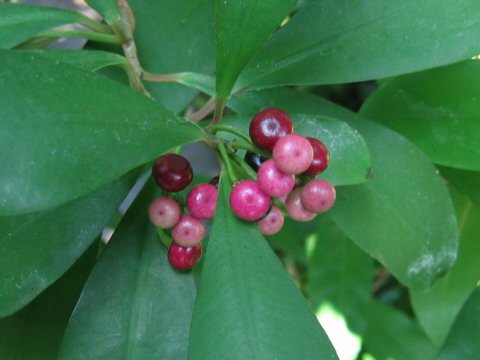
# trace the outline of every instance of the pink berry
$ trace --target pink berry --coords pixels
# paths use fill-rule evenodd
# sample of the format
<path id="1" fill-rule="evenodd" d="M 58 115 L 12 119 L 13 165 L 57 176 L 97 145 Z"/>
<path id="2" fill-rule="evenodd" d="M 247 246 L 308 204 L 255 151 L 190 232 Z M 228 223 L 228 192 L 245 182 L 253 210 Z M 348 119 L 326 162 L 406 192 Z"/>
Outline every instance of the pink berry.
<path id="1" fill-rule="evenodd" d="M 230 194 L 229 201 L 232 211 L 241 219 L 249 221 L 254 221 L 259 219 L 266 214 L 270 206 L 270 198 L 260 190 L 257 182 L 253 180 L 244 180 L 236 184 Z"/>
<path id="2" fill-rule="evenodd" d="M 272 197 L 281 197 L 287 195 L 293 188 L 295 184 L 295 176 L 285 174 L 278 169 L 273 160 L 266 160 L 260 167 L 258 171 L 258 184 L 261 191 L 268 195 Z"/>
<path id="3" fill-rule="evenodd" d="M 283 226 L 284 222 L 284 216 L 281 210 L 277 206 L 273 206 L 267 216 L 257 222 L 260 232 L 265 235 L 271 235 L 275 234 L 280 231 Z"/>
<path id="4" fill-rule="evenodd" d="M 334 186 L 326 180 L 318 179 L 313 179 L 306 184 L 303 188 L 301 192 L 301 198 L 303 206 L 308 210 L 317 213 L 321 213 L 326 211 L 332 207 L 336 199 L 336 192 Z"/>
<path id="5" fill-rule="evenodd" d="M 317 139 L 309 137 L 306 138 L 310 143 L 313 149 L 314 154 L 312 163 L 305 173 L 309 175 L 315 175 L 320 173 L 324 171 L 328 167 L 329 163 L 329 153 L 324 143 Z"/>
<path id="6" fill-rule="evenodd" d="M 202 247 L 201 243 L 198 244 L 192 247 L 184 247 L 172 242 L 168 250 L 168 259 L 171 265 L 175 268 L 183 271 L 191 269 L 199 260 L 201 257 L 202 251 Z"/>
<path id="7" fill-rule="evenodd" d="M 286 174 L 299 174 L 304 172 L 309 168 L 312 163 L 313 157 L 313 149 L 309 141 L 305 138 L 296 134 L 290 134 L 279 139 L 273 149 L 273 159 L 279 170 Z"/>
<path id="8" fill-rule="evenodd" d="M 301 200 L 301 196 L 300 196 L 302 188 L 298 187 L 291 191 L 287 198 L 285 203 L 287 212 L 292 219 L 302 222 L 306 222 L 312 220 L 317 214 L 313 212 L 307 210 L 303 205 Z"/>
<path id="9" fill-rule="evenodd" d="M 217 202 L 218 194 L 217 187 L 211 184 L 203 183 L 195 186 L 190 190 L 187 196 L 187 207 L 192 215 L 198 219 L 210 219 L 214 217 Z"/>
<path id="10" fill-rule="evenodd" d="M 164 229 L 169 229 L 177 224 L 181 216 L 181 209 L 177 201 L 169 197 L 163 196 L 158 198 L 152 202 L 149 208 L 149 217 L 152 223 L 157 227 Z"/>
<path id="11" fill-rule="evenodd" d="M 179 221 L 172 230 L 171 233 L 172 237 L 176 243 L 184 247 L 191 247 L 196 245 L 201 242 L 205 235 L 205 230 L 203 225 L 201 221 L 192 216 L 188 215 L 182 215 Z"/>

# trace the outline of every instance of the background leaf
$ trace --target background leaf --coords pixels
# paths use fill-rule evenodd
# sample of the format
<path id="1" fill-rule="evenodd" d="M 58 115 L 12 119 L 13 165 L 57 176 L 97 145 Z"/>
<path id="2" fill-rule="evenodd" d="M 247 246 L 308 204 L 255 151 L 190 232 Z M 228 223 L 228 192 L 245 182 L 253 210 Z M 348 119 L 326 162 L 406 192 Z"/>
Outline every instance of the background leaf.
<path id="1" fill-rule="evenodd" d="M 119 179 L 84 197 L 49 210 L 24 215 L 5 217 L 0 217 L 0 275 L 0 317 L 10 315 L 28 303 L 63 274 L 88 247 L 101 232 L 106 223 L 116 211 L 136 178 L 134 173 L 122 179 Z"/>
<path id="2" fill-rule="evenodd" d="M 0 176 L 0 214 L 16 214 L 45 209 L 82 196 L 111 181 L 135 167 L 151 160 L 172 147 L 202 138 L 202 130 L 193 123 L 180 119 L 157 104 L 122 85 L 100 76 L 44 57 L 18 51 L 0 51 L 0 93 L 6 94 L 0 100 L 0 150 L 2 154 Z"/>
<path id="3" fill-rule="evenodd" d="M 337 358 L 331 345 L 298 289 L 282 268 L 280 261 L 274 255 L 254 224 L 249 224 L 236 218 L 230 210 L 228 200 L 231 187 L 225 176 L 221 176 L 220 193 L 215 217 L 202 271 L 201 286 L 195 305 L 192 322 L 189 351 L 189 359 L 264 359 L 268 358 L 285 359 L 300 359 Z"/>
<path id="4" fill-rule="evenodd" d="M 214 2 L 214 0 L 133 0 L 129 2 L 133 10 L 136 20 L 135 38 L 141 63 L 145 70 L 154 73 L 198 72 L 211 75 L 215 68 Z M 183 110 L 193 99 L 198 92 L 178 84 L 158 84 L 148 83 L 147 87 L 155 98 L 170 110 L 177 113 Z"/>
<path id="5" fill-rule="evenodd" d="M 480 210 L 467 199 L 452 189 L 451 193 L 456 205 L 460 234 L 460 242 L 458 259 L 452 269 L 442 278 L 437 281 L 431 288 L 421 292 L 411 292 L 411 301 L 417 317 L 424 330 L 437 345 L 442 345 L 458 313 L 480 279 L 480 265 L 477 260 L 480 252 L 480 245 L 478 233 L 480 226 Z"/>
<path id="6" fill-rule="evenodd" d="M 480 62 L 474 60 L 397 78 L 388 81 L 365 102 L 360 113 L 400 133 L 408 138 L 427 154 L 434 163 L 470 170 L 480 170 L 480 116 L 478 112 L 480 93 L 478 86 L 480 79 Z"/>
<path id="7" fill-rule="evenodd" d="M 239 80 L 237 90 L 243 87 L 256 88 L 290 84 L 323 84 L 342 83 L 382 78 L 435 67 L 470 58 L 480 52 L 478 19 L 480 15 L 480 4 L 475 0 L 428 0 L 420 2 L 413 0 L 407 0 L 399 2 L 380 0 L 367 0 L 352 2 L 348 0 L 334 0 L 322 1 L 308 0 L 293 18 L 273 36 L 269 40 L 250 62 Z"/>
<path id="8" fill-rule="evenodd" d="M 480 344 L 478 341 L 478 335 L 480 332 L 480 319 L 478 315 L 480 312 L 480 288 L 477 287 L 464 306 L 456 320 L 443 348 L 436 360 L 454 360 L 458 359 L 467 360 L 476 360 L 480 351 Z"/>
<path id="9" fill-rule="evenodd" d="M 59 359 L 165 359 L 180 360 L 186 357 L 190 320 L 196 291 L 191 273 L 178 273 L 169 265 L 165 248 L 157 237 L 155 230 L 149 221 L 147 208 L 153 196 L 150 185 L 131 208 L 110 241 L 90 276 L 69 323 L 61 347 Z"/>
<path id="10" fill-rule="evenodd" d="M 480 209 L 480 172 L 465 171 L 452 168 L 442 167 L 438 167 L 443 177 L 456 189 L 465 195 Z"/>
<path id="11" fill-rule="evenodd" d="M 280 25 L 296 4 L 297 0 L 268 0 L 260 1 L 254 0 L 234 1 L 216 0 L 216 24 L 216 94 L 219 99 L 223 100 L 227 99 L 236 80 L 242 70 L 251 58 L 268 38 Z"/>

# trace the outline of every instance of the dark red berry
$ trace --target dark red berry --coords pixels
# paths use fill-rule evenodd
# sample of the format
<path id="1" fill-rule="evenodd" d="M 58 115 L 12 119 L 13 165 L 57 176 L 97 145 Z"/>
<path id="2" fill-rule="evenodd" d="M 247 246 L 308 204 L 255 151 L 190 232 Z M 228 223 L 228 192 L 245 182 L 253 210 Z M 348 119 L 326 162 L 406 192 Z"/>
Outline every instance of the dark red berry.
<path id="1" fill-rule="evenodd" d="M 202 252 L 202 247 L 201 243 L 191 247 L 184 247 L 172 242 L 168 250 L 168 259 L 171 265 L 175 268 L 179 270 L 184 271 L 191 269 L 199 260 L 201 256 Z"/>
<path id="2" fill-rule="evenodd" d="M 220 176 L 218 175 L 214 177 L 209 181 L 209 184 L 213 185 L 217 188 L 218 188 L 219 180 Z"/>
<path id="3" fill-rule="evenodd" d="M 182 190 L 188 186 L 192 180 L 193 172 L 190 164 L 188 160 L 182 156 L 177 154 L 169 153 L 159 157 L 155 162 L 152 168 L 152 174 L 155 181 L 162 189 L 172 192 L 177 192 Z"/>
<path id="4" fill-rule="evenodd" d="M 311 166 L 306 170 L 305 174 L 311 175 L 315 175 L 320 173 L 324 171 L 328 167 L 329 163 L 329 154 L 328 150 L 324 144 L 324 143 L 317 139 L 309 137 L 306 138 L 310 143 L 312 147 L 313 151 L 313 160 Z"/>
<path id="5" fill-rule="evenodd" d="M 259 154 L 248 151 L 247 151 L 244 157 L 245 162 L 255 171 L 259 171 L 258 170 L 262 163 L 266 161 L 267 159 Z"/>
<path id="6" fill-rule="evenodd" d="M 278 109 L 270 108 L 257 113 L 252 120 L 250 124 L 249 131 L 250 137 L 255 144 L 260 148 L 266 150 L 271 151 L 278 139 L 287 135 L 293 133 L 293 123 L 289 116 L 284 112 Z"/>

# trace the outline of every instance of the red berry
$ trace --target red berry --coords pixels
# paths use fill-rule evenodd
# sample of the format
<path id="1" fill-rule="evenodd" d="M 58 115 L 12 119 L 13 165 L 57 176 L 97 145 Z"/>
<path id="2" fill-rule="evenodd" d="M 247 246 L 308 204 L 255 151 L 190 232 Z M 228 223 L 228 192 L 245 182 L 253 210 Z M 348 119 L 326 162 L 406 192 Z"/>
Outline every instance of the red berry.
<path id="1" fill-rule="evenodd" d="M 287 198 L 285 203 L 287 212 L 292 219 L 302 222 L 306 222 L 312 220 L 317 214 L 313 212 L 309 211 L 303 206 L 300 195 L 302 188 L 298 187 L 291 191 Z"/>
<path id="2" fill-rule="evenodd" d="M 182 215 L 179 221 L 173 228 L 171 232 L 172 237 L 175 242 L 180 245 L 186 247 L 191 247 L 196 245 L 201 242 L 205 235 L 205 229 L 201 221 L 192 216 L 188 215 Z"/>
<path id="3" fill-rule="evenodd" d="M 170 153 L 160 156 L 155 162 L 152 168 L 152 174 L 155 181 L 162 189 L 172 192 L 177 192 L 182 190 L 188 186 L 192 180 L 193 172 L 190 164 L 187 159 L 182 156 L 177 154 Z"/>
<path id="4" fill-rule="evenodd" d="M 176 225 L 180 219 L 181 213 L 181 209 L 177 201 L 173 199 L 168 197 L 163 196 L 158 198 L 152 202 L 149 208 L 149 217 L 152 223 L 159 228 L 168 229 Z"/>
<path id="5" fill-rule="evenodd" d="M 272 197 L 280 197 L 285 196 L 292 190 L 295 185 L 295 176 L 285 174 L 278 169 L 274 161 L 270 159 L 264 162 L 260 167 L 258 171 L 258 183 L 260 190 L 266 194 Z"/>
<path id="6" fill-rule="evenodd" d="M 203 183 L 195 186 L 190 190 L 187 196 L 187 207 L 190 211 L 191 215 L 199 219 L 210 219 L 214 216 L 217 203 L 218 193 L 217 187 L 211 184 Z"/>
<path id="7" fill-rule="evenodd" d="M 250 124 L 249 131 L 250 137 L 255 144 L 260 148 L 266 150 L 271 151 L 278 139 L 287 135 L 293 133 L 293 124 L 289 116 L 284 112 L 278 109 L 270 108 L 257 113 L 252 120 Z"/>
<path id="8" fill-rule="evenodd" d="M 280 231 L 283 226 L 284 222 L 284 216 L 281 210 L 277 206 L 273 206 L 267 216 L 257 222 L 260 232 L 265 235 L 271 235 L 275 234 Z"/>
<path id="9" fill-rule="evenodd" d="M 303 188 L 301 192 L 301 198 L 303 206 L 308 210 L 317 213 L 321 213 L 326 211 L 332 207 L 336 199 L 336 192 L 334 186 L 326 180 L 318 179 L 313 179 L 306 184 Z"/>
<path id="10" fill-rule="evenodd" d="M 315 138 L 307 137 L 307 139 L 310 143 L 313 149 L 313 160 L 311 165 L 305 173 L 309 175 L 315 175 L 320 173 L 324 171 L 328 167 L 329 163 L 329 153 L 324 143 Z"/>
<path id="11" fill-rule="evenodd" d="M 312 163 L 313 157 L 313 151 L 312 147 L 307 139 L 297 134 L 290 134 L 278 140 L 273 149 L 273 159 L 279 170 L 286 174 L 299 174 L 304 172 L 309 168 Z"/>
<path id="12" fill-rule="evenodd" d="M 201 256 L 202 252 L 202 247 L 201 243 L 198 244 L 192 247 L 184 247 L 172 242 L 168 250 L 168 259 L 171 265 L 175 268 L 183 271 L 191 269 L 199 260 Z"/>
<path id="13" fill-rule="evenodd" d="M 270 206 L 270 198 L 259 189 L 257 181 L 251 180 L 245 180 L 236 184 L 230 194 L 229 201 L 232 211 L 241 219 L 249 221 L 254 221 L 259 219 L 266 214 Z"/>

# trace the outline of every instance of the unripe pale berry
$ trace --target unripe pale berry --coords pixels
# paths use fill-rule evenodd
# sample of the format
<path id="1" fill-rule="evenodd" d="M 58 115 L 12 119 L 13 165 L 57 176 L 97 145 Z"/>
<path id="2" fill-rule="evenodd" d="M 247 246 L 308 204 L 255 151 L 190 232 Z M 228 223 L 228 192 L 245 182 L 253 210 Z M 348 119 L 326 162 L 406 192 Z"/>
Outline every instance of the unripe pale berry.
<path id="1" fill-rule="evenodd" d="M 251 180 L 245 180 L 237 183 L 232 190 L 230 194 L 229 201 L 232 211 L 241 219 L 249 221 L 254 221 L 259 219 L 266 214 L 270 206 L 270 198 L 259 189 L 257 181 Z"/>
<path id="2" fill-rule="evenodd" d="M 202 247 L 201 243 L 198 244 L 192 247 L 185 247 L 181 246 L 174 242 L 172 242 L 168 250 L 168 259 L 171 265 L 178 270 L 185 271 L 190 269 L 198 262 L 201 257 L 202 251 Z"/>
<path id="3" fill-rule="evenodd" d="M 271 109 L 266 109 L 257 113 L 250 123 L 249 131 L 250 137 L 255 144 L 260 148 L 266 150 L 271 151 L 278 139 L 288 134 L 293 133 L 293 124 L 289 116 L 284 112 L 278 109 L 270 108 Z"/>
<path id="4" fill-rule="evenodd" d="M 279 170 L 286 174 L 299 174 L 305 172 L 311 165 L 313 158 L 313 151 L 312 147 L 307 139 L 297 134 L 291 134 L 279 139 L 275 145 L 273 151 L 273 159 Z"/>
<path id="5" fill-rule="evenodd" d="M 301 198 L 303 206 L 308 210 L 317 213 L 321 213 L 326 211 L 332 207 L 336 199 L 336 192 L 334 186 L 326 180 L 318 179 L 312 179 L 304 186 L 301 192 Z"/>
<path id="6" fill-rule="evenodd" d="M 324 143 L 317 139 L 309 137 L 306 138 L 310 143 L 313 149 L 313 160 L 311 165 L 305 173 L 308 175 L 315 175 L 320 173 L 324 171 L 328 167 L 329 163 L 329 153 Z"/>
<path id="7" fill-rule="evenodd" d="M 300 196 L 302 188 L 298 187 L 291 191 L 286 200 L 285 204 L 287 212 L 292 219 L 302 222 L 306 222 L 312 220 L 317 214 L 313 212 L 307 210 L 303 205 L 301 200 L 301 196 Z"/>
<path id="8" fill-rule="evenodd" d="M 181 216 L 181 209 L 177 201 L 169 197 L 163 196 L 154 200 L 151 204 L 149 208 L 149 217 L 152 223 L 157 227 L 164 229 L 169 229 L 177 224 Z"/>
<path id="9" fill-rule="evenodd" d="M 179 221 L 173 228 L 171 232 L 172 237 L 175 242 L 180 245 L 184 247 L 191 247 L 196 245 L 201 242 L 205 235 L 205 230 L 203 225 L 201 221 L 190 215 L 182 215 Z"/>
<path id="10" fill-rule="evenodd" d="M 190 164 L 187 159 L 182 156 L 177 154 L 170 153 L 161 156 L 156 160 L 152 168 L 152 175 L 158 186 L 165 190 L 172 192 L 177 192 L 182 190 L 188 186 L 192 180 L 193 176 L 193 172 Z"/>
<path id="11" fill-rule="evenodd" d="M 211 184 L 203 183 L 195 186 L 190 190 L 187 196 L 187 207 L 190 211 L 191 215 L 199 219 L 210 219 L 214 216 L 217 203 L 218 193 L 217 187 Z"/>
<path id="12" fill-rule="evenodd" d="M 261 233 L 265 235 L 271 235 L 275 234 L 280 231 L 283 226 L 284 222 L 284 216 L 281 210 L 277 206 L 273 206 L 267 216 L 257 222 L 258 227 Z"/>
<path id="13" fill-rule="evenodd" d="M 270 159 L 264 162 L 260 167 L 258 171 L 258 184 L 260 189 L 267 195 L 273 197 L 282 197 L 288 194 L 292 190 L 295 185 L 295 176 L 286 174 L 280 171 L 277 167 L 274 161 Z"/>

